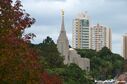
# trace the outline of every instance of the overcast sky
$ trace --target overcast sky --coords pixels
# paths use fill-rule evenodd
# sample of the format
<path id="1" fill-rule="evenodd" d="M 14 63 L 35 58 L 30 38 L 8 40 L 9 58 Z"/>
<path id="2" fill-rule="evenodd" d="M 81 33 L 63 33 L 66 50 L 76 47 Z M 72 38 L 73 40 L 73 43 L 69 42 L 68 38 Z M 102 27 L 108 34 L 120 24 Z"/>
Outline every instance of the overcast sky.
<path id="1" fill-rule="evenodd" d="M 26 30 L 27 34 L 29 32 L 35 33 L 37 37 L 31 42 L 37 44 L 41 42 L 48 36 L 52 37 L 55 42 L 56 42 L 57 39 L 60 31 L 61 21 L 61 9 L 64 9 L 65 11 L 65 26 L 68 38 L 70 42 L 70 46 L 71 45 L 72 37 L 72 22 L 74 18 L 78 13 L 87 11 L 87 12 L 90 17 L 90 26 L 95 25 L 98 23 L 111 28 L 112 30 L 112 51 L 117 53 L 121 54 L 122 50 L 122 35 L 126 33 L 127 33 L 127 0 L 22 0 L 23 9 L 25 9 L 30 15 L 36 19 L 36 23 L 30 28 Z"/>

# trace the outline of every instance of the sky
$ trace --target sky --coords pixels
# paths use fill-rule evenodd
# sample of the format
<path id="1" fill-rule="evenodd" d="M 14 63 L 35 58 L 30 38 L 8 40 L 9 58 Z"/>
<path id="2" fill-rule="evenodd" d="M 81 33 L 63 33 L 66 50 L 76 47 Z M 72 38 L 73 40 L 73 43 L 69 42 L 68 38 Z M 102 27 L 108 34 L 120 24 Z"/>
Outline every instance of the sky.
<path id="1" fill-rule="evenodd" d="M 32 42 L 32 43 L 36 44 L 40 43 L 48 36 L 52 37 L 52 38 L 56 43 L 59 33 L 60 33 L 61 23 L 61 9 L 64 9 L 65 13 L 65 27 L 69 41 L 69 42 L 71 46 L 72 40 L 72 27 L 73 29 L 72 23 L 73 19 L 81 12 L 83 12 L 87 11 L 87 13 L 90 18 L 90 25 L 92 26 L 97 24 L 98 23 L 110 28 L 111 28 L 112 32 L 112 51 L 115 53 L 121 54 L 122 52 L 122 37 L 126 32 L 127 34 L 127 0 L 20 0 L 22 1 L 23 9 L 25 9 L 27 13 L 28 13 L 33 17 L 36 19 L 36 23 L 31 26 L 33 27 L 26 29 L 26 33 L 28 33 L 30 32 L 35 34 L 36 36 Z"/>

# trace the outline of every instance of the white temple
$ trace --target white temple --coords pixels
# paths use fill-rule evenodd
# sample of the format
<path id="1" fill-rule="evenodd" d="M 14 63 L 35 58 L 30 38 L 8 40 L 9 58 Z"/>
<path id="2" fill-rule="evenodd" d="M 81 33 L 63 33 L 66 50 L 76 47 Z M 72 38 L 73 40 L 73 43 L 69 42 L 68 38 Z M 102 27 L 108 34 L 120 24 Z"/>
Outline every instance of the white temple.
<path id="1" fill-rule="evenodd" d="M 66 33 L 64 23 L 64 11 L 62 11 L 62 21 L 60 34 L 57 41 L 57 45 L 58 51 L 62 54 L 60 55 L 64 57 L 64 64 L 68 64 L 73 63 L 77 64 L 82 70 L 86 70 L 89 71 L 90 69 L 90 60 L 87 58 L 81 58 L 81 57 L 79 54 L 78 55 L 76 50 L 71 48 L 69 50 L 69 43 Z"/>

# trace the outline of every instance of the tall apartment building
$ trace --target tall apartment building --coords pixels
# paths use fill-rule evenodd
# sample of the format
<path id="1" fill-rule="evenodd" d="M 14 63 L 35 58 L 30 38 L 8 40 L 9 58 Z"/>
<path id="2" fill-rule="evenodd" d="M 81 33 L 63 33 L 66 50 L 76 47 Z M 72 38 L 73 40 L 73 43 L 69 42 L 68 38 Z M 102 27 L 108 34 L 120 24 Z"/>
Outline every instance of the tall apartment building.
<path id="1" fill-rule="evenodd" d="M 73 30 L 72 39 L 72 46 L 73 48 L 88 49 L 89 47 L 89 18 L 86 13 L 80 13 L 73 21 L 73 28 L 72 32 Z"/>
<path id="2" fill-rule="evenodd" d="M 124 35 L 123 36 L 123 47 L 122 45 L 123 49 L 123 55 L 124 59 L 127 59 L 127 34 L 126 34 Z"/>
<path id="3" fill-rule="evenodd" d="M 103 47 L 108 47 L 111 51 L 112 47 L 112 40 L 111 42 L 112 37 L 111 39 L 112 36 L 111 33 L 112 35 L 111 30 L 111 29 L 106 27 L 99 24 L 96 25 L 90 28 L 90 49 L 93 49 L 97 51 L 101 50 Z"/>

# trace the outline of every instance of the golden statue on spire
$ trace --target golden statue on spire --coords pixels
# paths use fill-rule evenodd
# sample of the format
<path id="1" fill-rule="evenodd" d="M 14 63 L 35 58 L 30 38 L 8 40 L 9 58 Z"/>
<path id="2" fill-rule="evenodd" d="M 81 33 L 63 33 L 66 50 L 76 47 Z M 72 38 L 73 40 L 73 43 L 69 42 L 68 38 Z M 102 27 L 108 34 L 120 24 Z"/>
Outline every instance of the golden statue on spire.
<path id="1" fill-rule="evenodd" d="M 64 10 L 62 8 L 61 12 L 62 10 L 62 16 L 64 16 Z"/>

